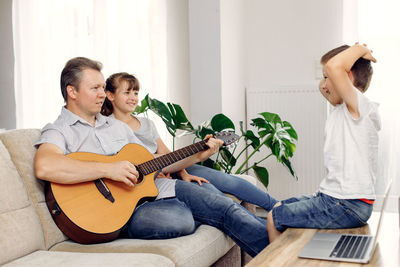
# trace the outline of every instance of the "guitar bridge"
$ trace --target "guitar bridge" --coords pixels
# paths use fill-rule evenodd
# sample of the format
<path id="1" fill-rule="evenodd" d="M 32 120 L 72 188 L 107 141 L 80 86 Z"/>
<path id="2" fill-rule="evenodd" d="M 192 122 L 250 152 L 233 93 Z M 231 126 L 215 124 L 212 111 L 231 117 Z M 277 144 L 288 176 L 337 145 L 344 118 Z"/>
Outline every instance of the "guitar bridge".
<path id="1" fill-rule="evenodd" d="M 115 200 L 112 195 L 109 189 L 105 183 L 104 183 L 102 179 L 96 179 L 98 180 L 94 180 L 94 182 L 97 188 L 102 195 L 108 200 L 113 203 L 114 203 Z"/>

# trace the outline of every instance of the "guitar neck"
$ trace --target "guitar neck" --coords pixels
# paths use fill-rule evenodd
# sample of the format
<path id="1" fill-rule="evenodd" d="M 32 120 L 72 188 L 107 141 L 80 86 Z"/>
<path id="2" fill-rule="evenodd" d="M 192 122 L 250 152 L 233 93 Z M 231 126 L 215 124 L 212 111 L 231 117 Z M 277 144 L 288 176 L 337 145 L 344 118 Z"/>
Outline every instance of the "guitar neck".
<path id="1" fill-rule="evenodd" d="M 167 166 L 186 158 L 199 152 L 207 149 L 206 140 L 204 140 L 188 146 L 167 154 L 153 159 L 138 165 L 138 169 L 143 173 L 141 174 L 147 175 L 154 172 L 162 169 Z"/>

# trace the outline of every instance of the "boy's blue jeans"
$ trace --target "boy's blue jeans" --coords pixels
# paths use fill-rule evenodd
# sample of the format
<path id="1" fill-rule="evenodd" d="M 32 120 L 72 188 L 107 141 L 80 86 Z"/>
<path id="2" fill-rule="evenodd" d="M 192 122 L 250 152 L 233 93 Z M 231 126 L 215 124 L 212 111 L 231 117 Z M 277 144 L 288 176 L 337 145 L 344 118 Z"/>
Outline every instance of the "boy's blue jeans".
<path id="1" fill-rule="evenodd" d="M 123 235 L 129 238 L 136 238 L 157 239 L 166 238 L 193 233 L 197 224 L 200 223 L 213 226 L 221 230 L 229 236 L 242 248 L 250 255 L 254 256 L 269 244 L 269 240 L 266 225 L 266 221 L 254 215 L 241 206 L 236 203 L 231 199 L 221 194 L 188 182 L 177 180 L 175 188 L 176 192 L 176 198 L 160 200 L 146 203 L 137 208 L 128 223 Z"/>
<path id="2" fill-rule="evenodd" d="M 281 232 L 289 227 L 296 228 L 338 229 L 341 228 L 351 228 L 365 225 L 371 214 L 373 206 L 357 199 L 338 199 L 322 193 L 317 193 L 316 195 L 308 196 L 303 196 L 296 198 L 291 198 L 281 201 L 282 205 L 273 209 L 272 212 L 274 223 L 277 230 Z"/>

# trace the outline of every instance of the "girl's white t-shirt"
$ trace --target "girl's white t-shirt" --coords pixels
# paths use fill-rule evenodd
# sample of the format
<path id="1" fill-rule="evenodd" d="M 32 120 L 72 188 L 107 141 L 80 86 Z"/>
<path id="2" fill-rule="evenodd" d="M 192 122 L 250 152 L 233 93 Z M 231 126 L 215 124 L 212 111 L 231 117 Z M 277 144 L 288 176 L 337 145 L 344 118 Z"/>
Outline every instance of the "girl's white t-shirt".
<path id="1" fill-rule="evenodd" d="M 371 199 L 375 199 L 375 194 L 374 185 L 376 180 L 377 170 L 378 146 L 379 141 L 378 136 L 378 132 L 381 128 L 381 123 L 378 108 L 379 104 L 372 102 L 357 90 L 358 101 L 358 105 L 360 116 L 358 119 L 353 118 L 349 112 L 345 103 L 336 106 L 332 106 L 325 127 L 324 163 L 327 173 L 326 178 L 321 182 L 319 191 L 336 198 L 343 199 L 358 199 L 362 198 Z"/>

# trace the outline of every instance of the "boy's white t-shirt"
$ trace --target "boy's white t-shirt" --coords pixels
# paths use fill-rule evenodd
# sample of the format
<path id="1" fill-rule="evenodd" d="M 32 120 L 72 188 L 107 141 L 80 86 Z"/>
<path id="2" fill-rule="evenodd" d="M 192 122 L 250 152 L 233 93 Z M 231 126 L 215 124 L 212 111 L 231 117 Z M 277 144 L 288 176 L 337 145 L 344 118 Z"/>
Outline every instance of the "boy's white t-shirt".
<path id="1" fill-rule="evenodd" d="M 349 112 L 345 103 L 332 107 L 331 111 L 327 119 L 325 130 L 324 161 L 327 172 L 326 178 L 321 182 L 319 191 L 336 198 L 343 199 L 358 199 L 362 198 L 371 199 L 375 199 L 375 192 L 374 188 L 377 172 L 378 144 L 379 143 L 378 132 L 381 128 L 381 123 L 378 108 L 379 104 L 372 102 L 357 90 L 359 112 L 361 117 L 354 119 Z"/>

